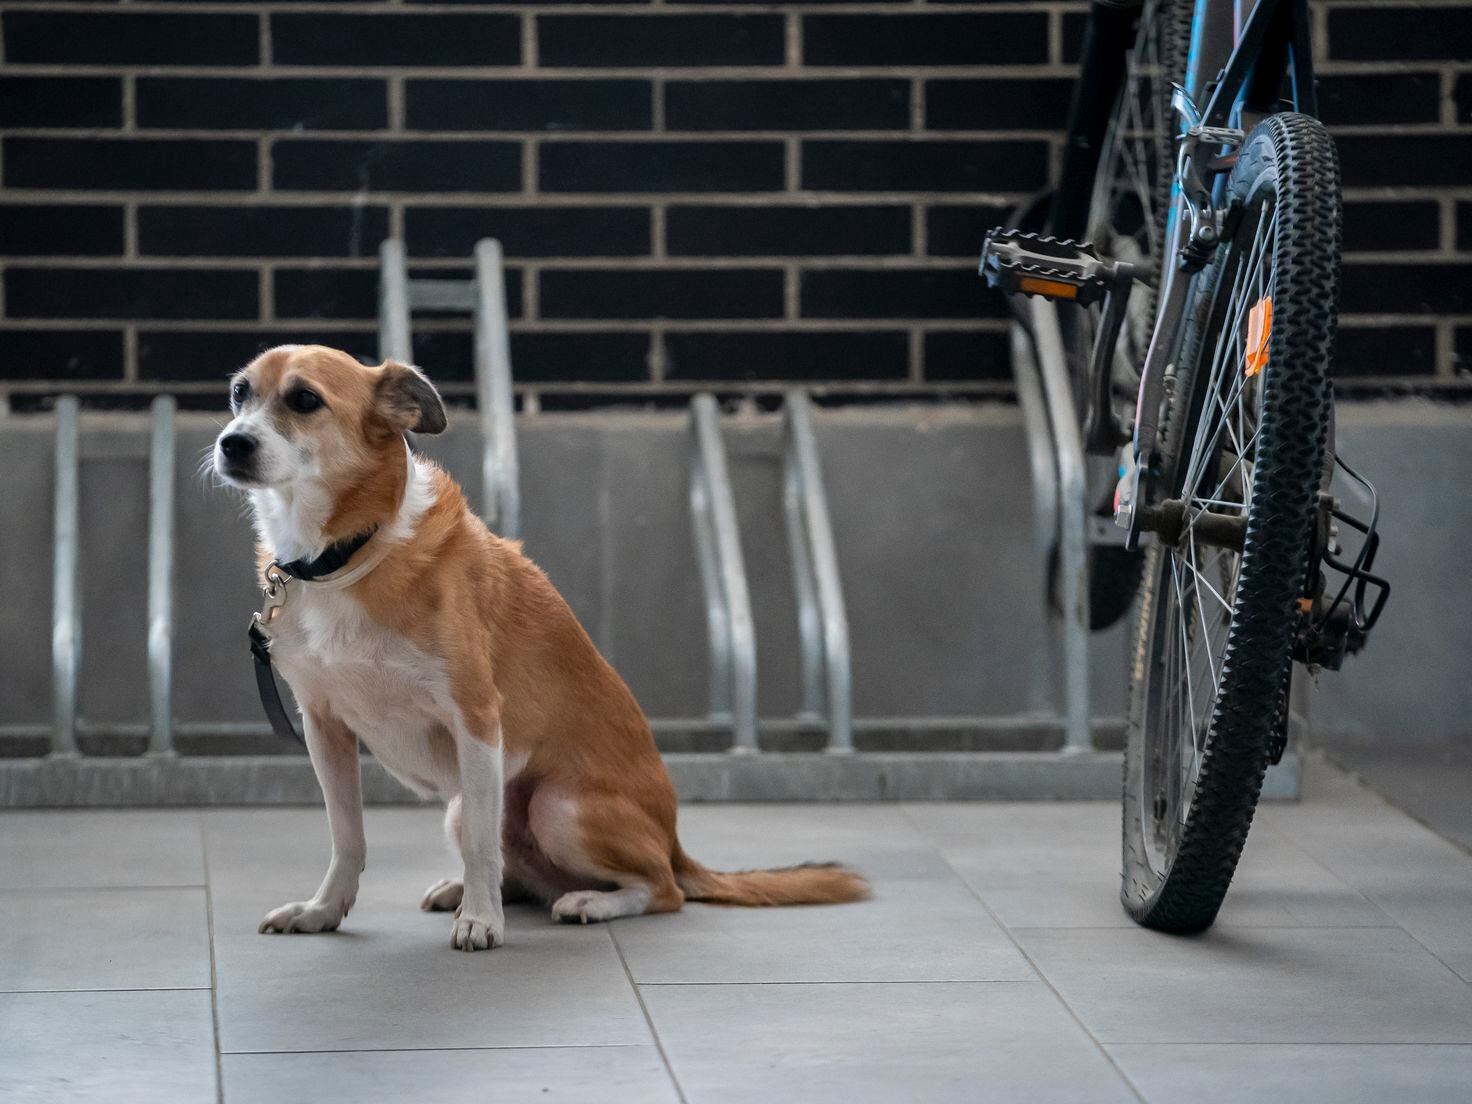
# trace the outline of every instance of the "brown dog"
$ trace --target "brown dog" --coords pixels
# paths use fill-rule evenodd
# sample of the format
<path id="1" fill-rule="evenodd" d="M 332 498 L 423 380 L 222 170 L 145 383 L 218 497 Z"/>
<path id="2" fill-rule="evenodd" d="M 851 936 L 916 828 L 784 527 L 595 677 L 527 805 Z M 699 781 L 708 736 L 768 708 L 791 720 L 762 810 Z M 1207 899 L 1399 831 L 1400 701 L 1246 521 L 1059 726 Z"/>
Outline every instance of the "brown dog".
<path id="1" fill-rule="evenodd" d="M 686 899 L 741 905 L 853 902 L 868 894 L 862 877 L 834 864 L 738 873 L 712 872 L 684 854 L 676 836 L 676 797 L 645 718 L 627 687 L 599 652 L 545 575 L 512 543 L 489 533 L 447 474 L 406 447 L 406 431 L 434 434 L 447 427 L 442 399 L 419 369 L 393 362 L 366 368 L 345 353 L 318 346 L 281 346 L 263 354 L 233 378 L 232 419 L 216 443 L 215 466 L 222 478 L 249 492 L 259 536 L 261 566 L 313 560 L 337 568 L 314 581 L 289 579 L 286 602 L 271 623 L 271 654 L 301 705 L 308 748 L 326 800 L 333 845 L 330 867 L 314 898 L 270 911 L 260 931 L 311 932 L 336 929 L 354 902 L 365 855 L 359 768 L 360 738 L 391 773 L 418 792 L 447 798 L 446 833 L 464 857 L 464 880 L 442 880 L 427 891 L 421 907 L 456 911 L 451 946 L 470 951 L 500 945 L 504 939 L 503 890 L 550 901 L 554 918 L 584 922 L 679 909 Z"/>

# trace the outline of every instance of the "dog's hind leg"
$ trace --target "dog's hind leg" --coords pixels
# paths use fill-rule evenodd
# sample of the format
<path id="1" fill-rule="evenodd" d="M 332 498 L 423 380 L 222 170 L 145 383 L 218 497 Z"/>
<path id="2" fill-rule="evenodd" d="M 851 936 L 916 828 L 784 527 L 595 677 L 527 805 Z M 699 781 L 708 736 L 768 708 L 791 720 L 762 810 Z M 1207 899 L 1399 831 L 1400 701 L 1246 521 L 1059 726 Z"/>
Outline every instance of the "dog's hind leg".
<path id="1" fill-rule="evenodd" d="M 656 819 L 630 801 L 617 797 L 597 795 L 574 800 L 554 793 L 538 794 L 531 808 L 531 825 L 544 851 L 564 872 L 597 885 L 615 884 L 616 889 L 590 888 L 565 891 L 551 906 L 555 921 L 589 923 L 654 912 L 677 911 L 685 899 L 675 880 L 671 865 L 672 833 L 662 830 Z"/>
<path id="2" fill-rule="evenodd" d="M 420 908 L 425 911 L 457 911 L 463 898 L 463 880 L 458 878 L 442 878 L 427 889 L 420 902 Z M 445 837 L 459 855 L 461 848 L 461 820 L 462 798 L 457 793 L 448 802 L 443 826 Z"/>

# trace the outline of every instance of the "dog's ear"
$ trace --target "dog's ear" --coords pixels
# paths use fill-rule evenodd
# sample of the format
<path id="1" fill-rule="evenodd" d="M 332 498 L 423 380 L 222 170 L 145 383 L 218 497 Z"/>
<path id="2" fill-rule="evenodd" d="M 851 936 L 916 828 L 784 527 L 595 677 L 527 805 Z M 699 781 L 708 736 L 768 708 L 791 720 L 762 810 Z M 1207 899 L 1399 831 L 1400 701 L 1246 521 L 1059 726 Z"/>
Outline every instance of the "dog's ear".
<path id="1" fill-rule="evenodd" d="M 427 377 L 417 367 L 390 360 L 383 365 L 376 390 L 375 405 L 378 412 L 398 430 L 427 434 L 439 434 L 447 428 L 447 415 L 442 399 Z"/>

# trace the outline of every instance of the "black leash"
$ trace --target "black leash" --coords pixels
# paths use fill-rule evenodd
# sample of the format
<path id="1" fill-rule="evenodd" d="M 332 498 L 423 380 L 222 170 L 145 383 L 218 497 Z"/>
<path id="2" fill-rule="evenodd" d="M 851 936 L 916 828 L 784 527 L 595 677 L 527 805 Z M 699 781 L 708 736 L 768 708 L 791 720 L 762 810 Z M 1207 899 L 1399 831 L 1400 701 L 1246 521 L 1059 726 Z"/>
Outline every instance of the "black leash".
<path id="1" fill-rule="evenodd" d="M 305 746 L 304 738 L 296 729 L 285 706 L 275 679 L 270 653 L 271 638 L 266 629 L 286 602 L 288 584 L 293 579 L 308 582 L 322 579 L 342 569 L 376 532 L 376 528 L 335 543 L 315 559 L 300 559 L 283 564 L 273 561 L 266 569 L 263 608 L 252 616 L 248 631 L 259 697 L 273 731 L 279 737 L 293 740 Z"/>

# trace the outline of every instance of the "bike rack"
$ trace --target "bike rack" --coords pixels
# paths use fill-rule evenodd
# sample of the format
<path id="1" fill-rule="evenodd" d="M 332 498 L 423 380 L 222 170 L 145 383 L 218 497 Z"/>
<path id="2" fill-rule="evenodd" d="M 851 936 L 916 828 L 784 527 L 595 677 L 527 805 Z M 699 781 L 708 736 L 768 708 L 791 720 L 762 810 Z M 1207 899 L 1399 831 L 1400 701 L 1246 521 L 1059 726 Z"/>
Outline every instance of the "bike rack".
<path id="1" fill-rule="evenodd" d="M 717 723 L 730 723 L 733 731 L 733 752 L 747 754 L 757 752 L 757 677 L 754 623 L 724 443 L 721 437 L 718 405 L 713 395 L 702 393 L 693 398 L 690 408 L 689 502 L 706 608 L 710 655 L 709 719 Z"/>
<path id="2" fill-rule="evenodd" d="M 802 671 L 801 701 L 796 719 L 799 723 L 823 723 L 828 731 L 827 752 L 842 754 L 853 752 L 852 681 L 848 625 L 808 394 L 792 389 L 784 399 L 782 441 L 783 506 L 797 611 Z M 711 394 L 699 394 L 691 402 L 690 506 L 705 603 L 711 662 L 708 718 L 732 726 L 734 752 L 751 753 L 758 751 L 757 682 L 754 623 L 717 402 Z"/>
<path id="3" fill-rule="evenodd" d="M 56 401 L 54 503 L 52 666 L 53 672 L 53 706 L 50 755 L 54 758 L 69 758 L 78 756 L 76 736 L 78 683 L 82 647 L 78 577 L 80 451 L 79 444 L 79 400 L 74 396 L 64 396 Z"/>
<path id="4" fill-rule="evenodd" d="M 176 445 L 175 424 L 176 402 L 171 396 L 159 396 L 151 406 L 149 493 L 148 658 L 151 720 L 148 751 L 153 755 L 173 755 L 172 689 L 173 685 L 172 655 L 174 630 L 173 585 L 175 538 L 175 469 Z"/>
<path id="5" fill-rule="evenodd" d="M 79 403 L 75 396 L 61 396 L 56 403 L 53 576 L 52 659 L 53 702 L 49 758 L 62 760 L 78 758 L 78 681 L 83 647 L 79 585 L 79 537 L 81 446 Z M 176 402 L 172 396 L 160 396 L 151 403 L 148 452 L 149 476 L 149 542 L 147 648 L 149 695 L 148 754 L 165 756 L 173 754 L 172 698 L 174 521 L 176 446 L 175 426 Z"/>
<path id="6" fill-rule="evenodd" d="M 1028 442 L 1036 511 L 1043 548 L 1050 541 L 1057 540 L 1063 609 L 1061 615 L 1047 602 L 1049 620 L 1057 627 L 1056 669 L 1062 689 L 1063 751 L 1076 754 L 1093 750 L 1089 713 L 1089 584 L 1088 547 L 1090 536 L 1085 463 L 1082 440 L 1055 304 L 1039 297 L 1029 297 L 1022 308 L 1027 314 L 1027 323 L 1014 325 L 1013 369 Z"/>
<path id="7" fill-rule="evenodd" d="M 505 538 L 519 539 L 521 527 L 519 475 L 502 247 L 495 239 L 481 239 L 474 248 L 475 271 L 472 280 L 408 279 L 405 244 L 399 239 L 387 239 L 380 246 L 379 325 L 379 356 L 413 364 L 411 319 L 414 310 L 468 313 L 473 317 L 477 405 L 482 435 L 483 514 L 489 528 Z"/>
<path id="8" fill-rule="evenodd" d="M 912 750 L 854 752 L 850 658 L 845 609 L 809 397 L 800 391 L 786 396 L 781 439 L 783 506 L 797 602 L 802 665 L 802 704 L 798 719 L 774 719 L 772 731 L 826 721 L 826 752 L 758 752 L 756 635 L 719 409 L 713 395 L 696 395 L 689 413 L 689 499 L 711 643 L 710 717 L 732 728 L 730 751 L 674 753 L 665 762 L 686 800 L 885 800 L 1103 798 L 1118 790 L 1118 754 L 1090 749 L 1087 711 L 1086 550 L 1092 531 L 1083 491 L 1082 454 L 1052 306 L 1030 311 L 1031 325 L 1016 327 L 1018 392 L 1027 429 L 1040 528 L 1048 539 L 1061 527 L 1072 531 L 1059 553 L 1073 579 L 1066 619 L 1061 617 L 1058 665 L 1065 676 L 1066 739 L 1063 751 L 984 752 Z M 235 721 L 173 722 L 177 458 L 176 405 L 166 395 L 152 403 L 146 443 L 101 446 L 82 433 L 78 399 L 67 396 L 56 401 L 52 637 L 52 710 L 49 722 L 6 726 L 6 736 L 49 736 L 48 746 L 27 758 L 0 759 L 0 807 L 303 803 L 320 799 L 311 764 L 301 754 L 175 754 L 174 741 L 259 734 L 263 725 Z M 81 465 L 99 456 L 148 458 L 147 724 L 110 724 L 108 732 L 146 740 L 146 754 L 80 754 L 78 684 L 83 649 L 80 587 Z M 365 800 L 402 803 L 410 796 L 369 758 L 363 765 Z M 1299 759 L 1293 751 L 1267 775 L 1264 796 L 1290 797 L 1298 793 Z M 415 302 L 467 301 L 470 292 L 431 289 Z M 388 276 L 384 299 L 409 304 L 409 286 Z M 494 283 L 479 279 L 476 294 L 494 298 Z M 401 324 L 386 336 L 402 344 L 409 332 Z M 482 250 L 481 266 L 496 260 L 495 252 Z"/>
<path id="9" fill-rule="evenodd" d="M 830 753 L 845 753 L 853 751 L 852 687 L 849 633 L 836 553 L 811 414 L 811 401 L 804 390 L 789 390 L 784 403 L 783 497 L 798 614 L 802 661 L 802 693 L 800 719 L 821 719 L 826 711 Z"/>

